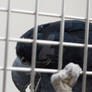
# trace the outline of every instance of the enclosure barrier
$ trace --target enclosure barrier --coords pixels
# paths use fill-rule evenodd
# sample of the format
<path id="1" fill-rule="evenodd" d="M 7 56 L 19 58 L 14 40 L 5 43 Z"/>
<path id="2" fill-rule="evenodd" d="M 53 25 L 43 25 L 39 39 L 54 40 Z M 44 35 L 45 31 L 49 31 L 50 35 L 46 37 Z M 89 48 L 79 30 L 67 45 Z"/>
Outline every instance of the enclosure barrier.
<path id="1" fill-rule="evenodd" d="M 82 92 L 86 92 L 86 75 L 92 75 L 92 72 L 87 71 L 87 62 L 88 48 L 92 48 L 92 45 L 88 44 L 89 32 L 89 22 L 91 22 L 92 20 L 92 18 L 89 18 L 89 0 L 85 0 L 87 1 L 86 16 L 85 18 L 83 17 L 69 16 L 65 16 L 64 13 L 64 0 L 62 0 L 62 13 L 61 15 L 50 13 L 40 12 L 38 11 L 39 7 L 39 0 L 35 0 L 35 11 L 29 11 L 23 10 L 11 9 L 11 0 L 8 0 L 8 8 L 6 8 L 0 7 L 0 12 L 7 12 L 7 19 L 6 36 L 4 37 L 0 37 L 0 41 L 5 41 L 5 51 L 4 62 L 4 66 L 2 67 L 0 67 L 0 71 L 4 71 L 3 82 L 2 92 L 6 92 L 6 77 L 7 71 L 17 71 L 32 72 L 31 75 L 32 88 L 32 92 L 34 92 L 34 86 L 35 72 L 53 73 L 54 73 L 60 70 L 62 67 L 63 62 L 61 61 L 63 60 L 62 56 L 63 50 L 63 46 L 80 47 L 84 47 L 84 58 L 83 71 L 80 73 L 83 74 L 83 81 L 82 88 Z M 33 43 L 32 54 L 34 57 L 32 59 L 32 67 L 27 68 L 13 67 L 7 67 L 7 57 L 9 46 L 8 46 L 10 41 L 13 42 L 18 42 Z M 10 14 L 13 13 L 17 13 L 33 15 L 35 16 L 34 25 L 34 34 L 33 39 L 14 38 L 10 38 L 9 35 L 9 30 L 10 18 Z M 54 45 L 59 45 L 59 57 L 58 68 L 57 70 L 53 69 L 48 69 L 38 68 L 34 67 L 37 65 L 35 65 L 36 59 L 36 50 L 37 44 Z M 41 16 L 43 16 L 59 18 L 61 19 L 60 34 L 60 41 L 51 41 L 41 40 L 37 40 L 38 21 L 38 17 Z M 73 19 L 85 21 L 85 43 L 83 44 L 75 43 L 63 42 L 64 36 L 64 24 L 66 19 Z"/>

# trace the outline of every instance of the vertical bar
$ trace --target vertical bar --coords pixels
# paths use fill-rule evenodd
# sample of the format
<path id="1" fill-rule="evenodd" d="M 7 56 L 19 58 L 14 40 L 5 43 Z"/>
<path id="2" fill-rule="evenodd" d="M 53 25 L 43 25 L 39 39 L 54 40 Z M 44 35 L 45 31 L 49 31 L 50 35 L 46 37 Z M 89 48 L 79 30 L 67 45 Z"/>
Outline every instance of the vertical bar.
<path id="1" fill-rule="evenodd" d="M 87 4 L 86 13 L 86 17 L 85 30 L 85 40 L 84 53 L 84 58 L 83 71 L 83 77 L 82 88 L 82 92 L 86 92 L 86 79 L 87 75 L 86 74 L 87 69 L 87 65 L 88 51 L 88 47 L 89 33 L 89 0 L 87 0 Z"/>
<path id="2" fill-rule="evenodd" d="M 4 66 L 3 79 L 3 86 L 2 84 L 3 88 L 2 86 L 2 92 L 5 92 L 6 90 L 6 81 L 7 69 L 6 70 L 7 65 L 8 53 L 8 47 L 9 41 L 8 43 L 9 37 L 9 31 L 10 17 L 10 11 L 11 13 L 10 8 L 10 0 L 8 0 L 8 5 L 7 18 L 7 22 L 6 29 L 6 33 L 5 46 L 5 51 L 4 62 Z"/>
<path id="3" fill-rule="evenodd" d="M 63 47 L 64 35 L 64 0 L 62 0 L 62 10 L 61 14 L 62 12 L 61 20 L 60 33 L 60 39 L 59 52 L 59 57 L 58 70 L 61 70 L 62 66 L 63 58 Z"/>
<path id="4" fill-rule="evenodd" d="M 37 32 L 38 28 L 37 24 L 38 20 L 38 0 L 36 0 L 35 5 L 35 17 L 34 28 L 33 39 L 34 39 L 33 43 L 32 52 L 32 65 L 31 78 L 31 91 L 34 92 L 34 85 L 35 75 L 35 71 L 34 71 L 36 64 L 36 56 L 37 42 Z"/>

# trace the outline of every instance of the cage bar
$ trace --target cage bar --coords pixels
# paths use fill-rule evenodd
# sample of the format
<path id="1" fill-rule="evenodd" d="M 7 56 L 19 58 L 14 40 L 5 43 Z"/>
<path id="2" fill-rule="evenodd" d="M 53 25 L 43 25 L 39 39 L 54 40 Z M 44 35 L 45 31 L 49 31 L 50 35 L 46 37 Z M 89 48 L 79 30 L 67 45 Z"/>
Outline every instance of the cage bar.
<path id="1" fill-rule="evenodd" d="M 59 45 L 61 43 L 58 41 L 51 41 L 47 40 L 49 41 L 45 40 L 37 40 L 37 42 L 36 40 L 37 44 L 46 45 Z M 14 38 L 10 37 L 8 40 L 11 42 L 18 42 L 31 43 L 33 42 L 33 39 L 27 39 L 25 38 L 26 39 L 21 38 L 23 39 L 19 38 Z M 84 44 L 78 43 L 64 42 L 63 43 L 64 46 L 77 47 L 84 47 Z M 5 38 L 4 37 L 0 37 L 0 38 L 1 41 L 5 41 Z M 88 48 L 92 48 L 92 45 L 90 44 L 88 44 Z"/>
<path id="2" fill-rule="evenodd" d="M 24 10 L 18 9 L 11 9 L 11 13 L 25 14 L 34 15 L 35 15 L 35 12 L 33 11 Z M 43 16 L 52 17 L 59 18 L 63 17 L 61 15 L 53 13 L 42 12 L 38 12 L 38 15 Z M 84 17 L 72 16 L 68 16 L 68 15 L 63 18 L 68 19 L 72 19 L 84 21 L 87 19 Z M 0 7 L 0 11 L 3 12 L 7 12 L 8 11 L 7 8 Z M 89 18 L 89 21 L 92 22 L 92 18 Z"/>
<path id="3" fill-rule="evenodd" d="M 58 66 L 58 70 L 61 70 L 63 62 L 63 47 L 64 35 L 64 0 L 62 0 L 61 10 L 62 12 L 61 11 L 62 15 L 61 19 L 60 32 L 60 38 L 59 51 L 59 59 Z"/>
<path id="4" fill-rule="evenodd" d="M 8 8 L 7 15 L 7 19 L 6 23 L 7 21 L 6 31 L 6 35 L 5 46 L 5 50 L 4 63 L 4 68 L 3 72 L 4 70 L 3 75 L 3 79 L 2 92 L 6 92 L 6 81 L 7 69 L 6 70 L 7 65 L 8 53 L 8 48 L 9 40 L 8 42 L 9 35 L 9 31 L 10 17 L 10 12 L 11 14 L 10 7 L 11 9 L 10 4 L 10 0 L 8 0 Z"/>
<path id="5" fill-rule="evenodd" d="M 26 68 L 22 67 L 24 68 L 16 67 L 6 67 L 6 70 L 9 71 L 16 71 L 27 72 L 31 72 L 32 70 L 32 68 L 28 67 L 30 68 Z M 55 73 L 59 71 L 56 69 L 51 69 L 39 68 L 35 68 L 34 71 L 40 73 Z M 86 71 L 86 75 L 92 75 L 92 72 L 90 71 Z M 0 71 L 3 71 L 5 69 L 2 67 L 0 67 Z M 79 73 L 82 74 L 83 74 L 83 70 L 82 72 Z"/>
<path id="6" fill-rule="evenodd" d="M 82 92 L 86 92 L 86 75 L 87 77 L 86 73 L 87 69 L 87 65 L 88 51 L 88 47 L 89 33 L 89 0 L 87 0 L 86 14 L 86 18 L 85 29 L 85 40 L 84 53 L 84 58 L 83 71 L 83 79 L 82 88 Z"/>
<path id="7" fill-rule="evenodd" d="M 38 31 L 37 33 L 38 29 L 38 0 L 35 0 L 35 15 L 34 28 L 33 37 L 34 41 L 33 39 L 32 53 L 32 65 L 31 78 L 31 88 L 30 92 L 32 91 L 33 92 L 35 91 L 34 87 L 35 73 L 34 68 L 35 70 L 36 64 L 36 54 L 37 44 L 36 40 L 37 42 L 37 35 Z"/>

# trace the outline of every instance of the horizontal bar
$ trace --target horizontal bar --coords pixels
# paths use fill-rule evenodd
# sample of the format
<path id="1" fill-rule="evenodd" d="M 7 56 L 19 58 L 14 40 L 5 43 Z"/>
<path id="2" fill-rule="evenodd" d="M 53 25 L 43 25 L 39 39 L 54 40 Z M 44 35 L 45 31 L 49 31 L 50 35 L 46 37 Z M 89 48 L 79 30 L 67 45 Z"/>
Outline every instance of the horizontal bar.
<path id="1" fill-rule="evenodd" d="M 11 9 L 11 12 L 14 13 L 27 14 L 35 15 L 35 12 L 33 11 L 24 10 L 18 9 Z M 61 15 L 60 14 L 50 13 L 43 12 L 39 12 L 37 13 L 41 16 L 53 17 L 57 18 L 61 18 Z M 65 16 L 65 19 L 73 19 L 85 21 L 87 19 L 85 17 L 81 17 L 73 16 Z M 2 8 L 1 6 L 0 11 L 3 12 L 7 12 L 8 11 L 7 8 Z M 92 20 L 92 18 L 89 18 L 90 23 Z"/>
<path id="2" fill-rule="evenodd" d="M 7 71 L 18 71 L 25 72 L 29 72 L 33 69 L 29 68 L 26 68 L 14 67 L 7 67 Z M 54 69 L 45 69 L 35 68 L 35 72 L 48 73 L 54 73 L 58 71 Z M 4 70 L 4 68 L 2 67 L 0 67 L 0 70 Z"/>
<path id="3" fill-rule="evenodd" d="M 28 67 L 29 68 L 25 68 L 15 67 L 7 67 L 6 70 L 9 71 L 15 71 L 26 72 L 30 72 L 32 69 Z M 59 71 L 56 69 L 51 69 L 39 68 L 35 68 L 35 70 L 34 68 L 35 72 L 44 73 L 55 73 Z M 86 74 L 88 75 L 92 75 L 92 72 L 91 71 L 87 71 Z M 3 71 L 5 69 L 2 67 L 0 67 L 0 71 Z M 83 71 L 79 72 L 82 74 L 83 74 Z"/>
<path id="4" fill-rule="evenodd" d="M 59 45 L 61 43 L 59 41 L 55 41 L 43 40 L 37 40 L 37 43 L 43 45 Z M 10 37 L 9 40 L 11 42 L 18 42 L 31 43 L 33 42 L 33 39 L 28 39 L 20 38 L 16 38 Z M 65 46 L 76 47 L 84 47 L 84 44 L 76 43 L 67 42 L 63 42 L 64 47 Z M 5 37 L 0 37 L 1 42 L 2 41 L 5 41 Z M 88 48 L 92 48 L 92 45 L 90 44 L 89 43 Z"/>

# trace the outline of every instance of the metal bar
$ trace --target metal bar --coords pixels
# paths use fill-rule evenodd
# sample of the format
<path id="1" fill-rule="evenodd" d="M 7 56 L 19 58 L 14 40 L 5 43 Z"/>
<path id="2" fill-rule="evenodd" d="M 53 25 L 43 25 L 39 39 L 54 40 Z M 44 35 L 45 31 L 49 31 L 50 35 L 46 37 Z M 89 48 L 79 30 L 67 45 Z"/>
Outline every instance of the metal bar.
<path id="1" fill-rule="evenodd" d="M 34 85 L 35 75 L 35 71 L 34 70 L 36 66 L 36 56 L 37 42 L 37 37 L 38 23 L 38 0 L 35 0 L 35 19 L 34 24 L 35 22 L 34 26 L 33 39 L 34 39 L 32 49 L 32 65 L 31 78 L 31 91 L 34 92 Z"/>
<path id="2" fill-rule="evenodd" d="M 28 72 L 29 72 L 33 70 L 29 67 L 28 69 L 28 67 L 26 68 L 14 67 L 6 67 L 6 70 L 9 71 L 15 71 Z M 43 73 L 55 73 L 59 71 L 56 69 L 50 69 L 38 68 L 33 69 L 36 71 L 34 72 Z M 87 71 L 86 74 L 87 75 L 92 75 L 92 72 L 91 71 Z M 5 69 L 2 67 L 0 67 L 0 71 L 3 71 Z M 83 74 L 83 70 L 82 72 L 79 73 Z"/>
<path id="3" fill-rule="evenodd" d="M 9 37 L 8 41 L 13 42 L 20 42 L 29 43 L 33 43 L 33 39 L 25 39 L 21 38 L 23 39 L 19 38 L 15 38 Z M 41 40 L 37 40 L 37 44 L 46 45 L 59 45 L 61 43 L 58 41 L 53 41 Z M 67 42 L 63 42 L 64 47 L 65 46 L 74 47 L 84 47 L 84 44 L 77 43 Z M 5 41 L 5 38 L 4 37 L 0 37 L 0 38 L 1 41 Z M 92 48 L 92 45 L 90 44 L 89 43 L 88 48 Z"/>
<path id="4" fill-rule="evenodd" d="M 7 71 L 15 71 L 28 72 L 32 71 L 32 68 L 29 67 L 27 68 L 13 67 L 7 67 L 7 69 L 6 67 Z M 59 70 L 53 69 L 49 69 L 39 68 L 35 68 L 34 70 L 35 72 L 46 73 L 54 73 L 58 71 Z M 0 71 L 3 71 L 5 69 L 2 67 L 0 67 Z"/>
<path id="5" fill-rule="evenodd" d="M 24 10 L 16 9 L 11 9 L 11 12 L 13 13 L 26 14 L 30 14 L 28 15 L 32 14 L 30 15 L 35 15 L 35 12 L 33 11 Z M 53 17 L 57 18 L 61 18 L 61 15 L 60 14 L 50 13 L 42 12 L 38 12 L 38 15 L 42 16 Z M 87 19 L 84 17 L 71 16 L 67 15 L 66 17 L 65 15 L 65 19 L 72 19 L 84 21 Z M 2 12 L 7 12 L 8 11 L 7 8 L 5 8 L 1 7 L 0 10 Z M 89 21 L 92 22 L 92 18 L 89 18 Z"/>
<path id="6" fill-rule="evenodd" d="M 85 40 L 84 53 L 84 57 L 83 70 L 83 77 L 82 88 L 82 92 L 86 92 L 86 77 L 87 77 L 86 73 L 87 69 L 87 65 L 88 53 L 88 47 L 89 33 L 89 0 L 87 0 L 87 4 L 86 13 L 86 17 L 85 30 Z"/>
<path id="7" fill-rule="evenodd" d="M 61 11 L 62 14 L 60 27 L 60 38 L 59 51 L 59 59 L 58 66 L 58 70 L 61 70 L 63 62 L 63 47 L 64 35 L 64 0 L 62 0 L 62 13 Z"/>
<path id="8" fill-rule="evenodd" d="M 7 68 L 6 70 L 7 65 L 8 53 L 8 46 L 9 42 L 8 44 L 9 31 L 10 17 L 10 11 L 11 13 L 10 8 L 11 8 L 10 5 L 10 0 L 8 0 L 8 6 L 7 17 L 7 21 L 6 30 L 6 34 L 5 47 L 5 51 L 4 62 L 4 66 L 3 79 L 2 92 L 5 92 L 6 90 L 6 81 L 7 77 L 6 79 L 7 72 Z"/>

